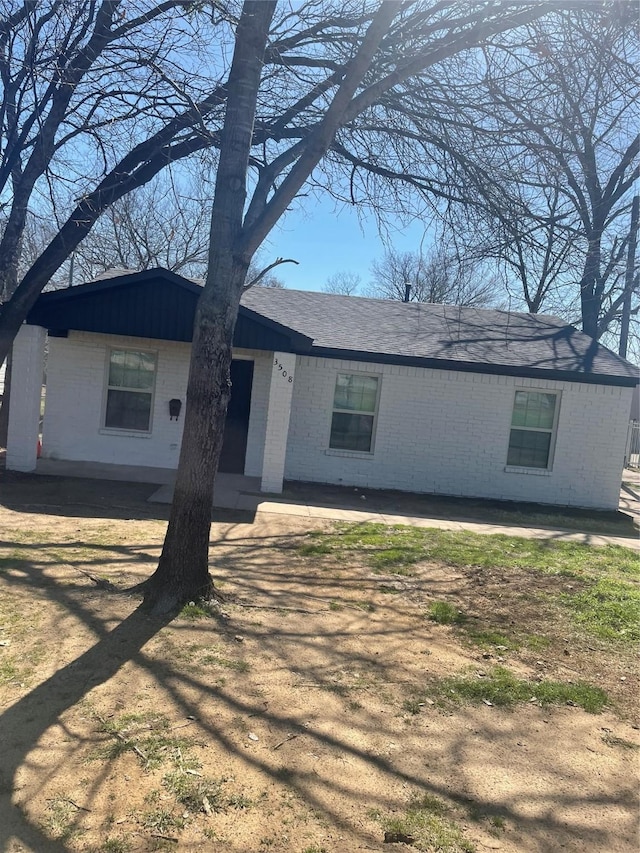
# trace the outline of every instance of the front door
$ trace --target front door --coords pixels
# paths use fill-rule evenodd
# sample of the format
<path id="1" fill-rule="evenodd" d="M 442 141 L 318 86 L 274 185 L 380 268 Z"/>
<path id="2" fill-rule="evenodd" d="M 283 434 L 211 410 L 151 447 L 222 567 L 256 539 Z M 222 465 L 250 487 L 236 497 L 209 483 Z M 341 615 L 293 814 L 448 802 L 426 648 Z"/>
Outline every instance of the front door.
<path id="1" fill-rule="evenodd" d="M 248 431 L 254 362 L 245 360 L 232 360 L 230 373 L 232 386 L 227 412 L 224 435 L 218 470 L 224 473 L 244 473 Z"/>

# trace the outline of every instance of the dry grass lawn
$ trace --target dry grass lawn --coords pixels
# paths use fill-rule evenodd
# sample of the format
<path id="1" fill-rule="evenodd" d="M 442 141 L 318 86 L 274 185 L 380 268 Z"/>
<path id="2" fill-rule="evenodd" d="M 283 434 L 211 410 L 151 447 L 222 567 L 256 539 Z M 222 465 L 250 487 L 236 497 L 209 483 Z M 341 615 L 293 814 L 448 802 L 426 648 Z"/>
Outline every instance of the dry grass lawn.
<path id="1" fill-rule="evenodd" d="M 171 622 L 157 622 L 137 613 L 138 600 L 101 591 L 84 573 L 127 587 L 154 570 L 166 523 L 143 499 L 145 487 L 114 484 L 79 484 L 16 477 L 4 483 L 0 511 L 0 848 L 4 851 L 198 851 L 324 853 L 415 850 L 628 853 L 637 850 L 638 674 L 635 644 L 598 637 L 577 622 L 562 601 L 584 585 L 580 577 L 519 567 L 448 565 L 443 560 L 419 560 L 401 568 L 372 567 L 366 551 L 323 548 L 322 537 L 309 536 L 308 519 L 260 514 L 251 522 L 220 520 L 212 528 L 211 565 L 228 603 L 203 615 L 193 607 Z M 491 685 L 498 665 L 529 684 L 532 695 L 504 708 L 495 700 L 465 701 L 452 692 L 455 678 Z M 574 688 L 580 681 L 606 691 L 606 706 L 591 714 L 570 700 L 548 705 L 535 692 L 549 681 Z"/>

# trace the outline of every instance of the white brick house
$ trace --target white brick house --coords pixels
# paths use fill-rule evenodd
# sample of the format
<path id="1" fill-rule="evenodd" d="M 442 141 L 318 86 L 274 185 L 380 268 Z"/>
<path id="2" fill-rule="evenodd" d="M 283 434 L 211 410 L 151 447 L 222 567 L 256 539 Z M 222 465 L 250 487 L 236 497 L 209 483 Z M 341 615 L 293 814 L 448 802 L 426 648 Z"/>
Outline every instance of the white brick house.
<path id="1" fill-rule="evenodd" d="M 552 317 L 413 303 L 407 304 L 315 293 L 254 288 L 244 296 L 234 340 L 233 391 L 227 420 L 221 469 L 261 478 L 263 492 L 280 492 L 284 479 L 430 493 L 610 509 L 618 505 L 630 402 L 638 369 L 571 327 Z M 14 345 L 15 389 L 12 393 L 7 468 L 24 471 L 35 470 L 45 331 L 49 330 L 46 407 L 42 435 L 42 455 L 47 458 L 166 468 L 177 467 L 183 416 L 174 412 L 185 400 L 192 323 L 200 286 L 161 269 L 112 278 L 41 296 Z"/>

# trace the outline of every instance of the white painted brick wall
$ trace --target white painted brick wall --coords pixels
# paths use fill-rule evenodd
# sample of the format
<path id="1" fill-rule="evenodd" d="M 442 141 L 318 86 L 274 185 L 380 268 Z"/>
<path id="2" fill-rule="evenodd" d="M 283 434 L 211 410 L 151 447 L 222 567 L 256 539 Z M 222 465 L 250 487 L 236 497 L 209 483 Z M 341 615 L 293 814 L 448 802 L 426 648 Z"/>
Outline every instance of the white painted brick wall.
<path id="1" fill-rule="evenodd" d="M 631 389 L 321 359 L 298 356 L 284 475 L 290 479 L 451 495 L 477 496 L 603 508 L 617 508 L 631 396 Z M 177 466 L 183 416 L 177 422 L 168 420 L 168 400 L 176 396 L 184 401 L 190 345 L 76 332 L 66 339 L 50 338 L 43 446 L 45 457 L 161 467 Z M 101 432 L 107 352 L 111 346 L 148 349 L 158 353 L 158 371 L 151 436 Z M 553 471 L 549 474 L 506 472 L 505 467 L 514 392 L 519 387 L 562 391 Z M 370 457 L 328 451 L 335 374 L 339 371 L 366 372 L 381 376 L 380 401 L 374 450 Z M 270 352 L 239 351 L 236 355 L 254 358 L 254 375 L 245 474 L 262 476 L 272 360 Z"/>
<path id="2" fill-rule="evenodd" d="M 37 326 L 23 325 L 17 335 L 12 347 L 13 373 L 8 428 L 6 462 L 7 469 L 27 472 L 35 470 L 37 458 L 37 444 L 39 436 L 40 412 L 44 366 L 45 330 Z"/>
<path id="3" fill-rule="evenodd" d="M 190 344 L 104 335 L 71 331 L 68 338 L 50 338 L 47 372 L 47 394 L 43 432 L 43 456 L 48 458 L 172 468 L 177 466 L 182 435 L 190 350 Z M 151 434 L 142 434 L 107 431 L 103 430 L 106 365 L 110 348 L 119 347 L 151 351 L 157 353 L 157 369 Z M 271 361 L 270 355 L 243 350 L 236 354 L 242 357 L 256 357 L 253 394 L 258 402 L 250 420 L 247 459 L 256 475 L 260 474 L 267 405 L 262 404 L 265 364 L 269 370 Z M 168 401 L 177 397 L 184 402 L 178 421 L 169 419 Z"/>
<path id="4" fill-rule="evenodd" d="M 286 458 L 296 362 L 296 355 L 289 353 L 274 352 L 272 360 L 270 385 L 261 486 L 261 491 L 278 493 L 282 492 L 285 462 Z"/>
<path id="5" fill-rule="evenodd" d="M 540 502 L 617 509 L 630 401 L 631 389 L 395 366 L 299 357 L 295 384 L 285 474 L 287 479 L 454 495 Z M 561 391 L 559 421 L 553 468 L 550 473 L 522 473 L 505 470 L 514 392 L 517 387 Z M 374 450 L 370 456 L 328 450 L 335 377 L 338 371 L 372 373 L 382 377 Z"/>

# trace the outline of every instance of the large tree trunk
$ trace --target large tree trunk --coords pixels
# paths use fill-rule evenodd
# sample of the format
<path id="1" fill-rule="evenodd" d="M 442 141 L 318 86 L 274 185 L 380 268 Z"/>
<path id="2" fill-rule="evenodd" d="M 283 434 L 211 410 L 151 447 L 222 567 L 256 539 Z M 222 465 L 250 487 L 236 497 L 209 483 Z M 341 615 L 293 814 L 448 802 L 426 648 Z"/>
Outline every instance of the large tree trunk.
<path id="1" fill-rule="evenodd" d="M 162 553 L 156 571 L 142 586 L 145 593 L 145 607 L 156 613 L 171 612 L 190 600 L 215 597 L 215 592 L 208 568 L 208 555 L 214 481 L 223 439 L 223 430 L 230 391 L 230 370 L 233 334 L 247 265 L 234 263 L 229 252 L 218 265 L 219 287 L 202 294 L 196 317 L 187 393 L 183 439 L 171 513 Z"/>
<path id="2" fill-rule="evenodd" d="M 602 305 L 602 297 L 598 286 L 601 262 L 601 234 L 590 237 L 582 277 L 580 283 L 580 289 L 582 324 L 582 331 L 594 339 L 598 340 L 598 322 Z"/>
<path id="3" fill-rule="evenodd" d="M 246 176 L 265 47 L 275 2 L 253 0 L 244 4 L 237 30 L 234 57 L 229 77 L 227 104 L 212 214 L 208 274 L 196 313 L 181 452 L 169 524 L 158 568 L 143 586 L 145 593 L 143 607 L 157 613 L 172 612 L 191 599 L 211 597 L 215 591 L 207 568 L 214 479 L 218 465 L 230 387 L 229 374 L 233 336 L 240 298 L 252 255 L 240 249 L 246 190 Z"/>
<path id="4" fill-rule="evenodd" d="M 0 244 L 0 258 L 2 258 L 2 267 L 0 271 L 0 303 L 4 303 L 12 297 L 17 287 L 18 279 L 18 262 L 22 241 L 22 233 L 10 251 L 8 242 L 4 255 L 1 247 L 5 244 L 4 237 Z M 0 356 L 0 368 L 4 362 L 6 366 L 3 392 L 0 404 L 0 447 L 7 448 L 12 374 L 12 358 L 11 343 L 7 351 Z"/>

